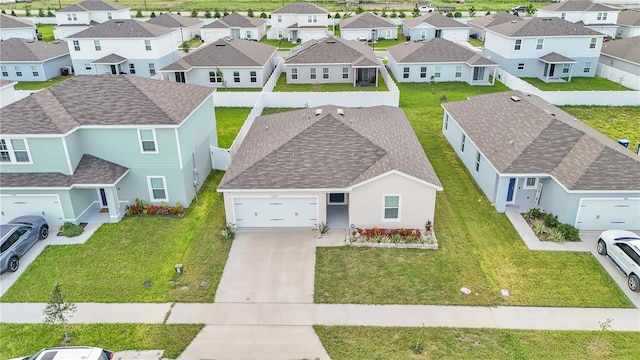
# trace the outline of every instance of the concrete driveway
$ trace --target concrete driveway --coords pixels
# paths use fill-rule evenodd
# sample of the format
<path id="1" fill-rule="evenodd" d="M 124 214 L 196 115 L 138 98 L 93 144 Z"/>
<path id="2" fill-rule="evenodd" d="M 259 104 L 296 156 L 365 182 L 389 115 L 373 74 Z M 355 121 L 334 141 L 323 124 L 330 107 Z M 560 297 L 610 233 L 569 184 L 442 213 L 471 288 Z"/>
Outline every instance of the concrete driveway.
<path id="1" fill-rule="evenodd" d="M 313 294 L 315 263 L 315 245 L 314 232 L 309 230 L 239 230 L 230 251 L 216 295 L 215 303 L 313 303 Z"/>

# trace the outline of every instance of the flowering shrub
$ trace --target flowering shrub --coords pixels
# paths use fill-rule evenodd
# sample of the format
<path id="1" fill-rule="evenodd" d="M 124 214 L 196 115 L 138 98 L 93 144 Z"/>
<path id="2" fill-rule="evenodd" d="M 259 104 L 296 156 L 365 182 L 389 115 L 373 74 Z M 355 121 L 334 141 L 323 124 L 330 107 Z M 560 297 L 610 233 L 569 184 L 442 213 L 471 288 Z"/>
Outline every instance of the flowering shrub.
<path id="1" fill-rule="evenodd" d="M 429 239 L 423 235 L 419 229 L 407 229 L 403 228 L 397 229 L 382 229 L 375 227 L 373 229 L 359 228 L 354 229 L 350 238 L 351 242 L 387 243 L 400 244 L 423 244 L 428 243 Z"/>
<path id="2" fill-rule="evenodd" d="M 126 211 L 126 215 L 147 215 L 154 216 L 158 215 L 165 216 L 182 216 L 185 212 L 186 209 L 178 202 L 173 206 L 170 206 L 163 202 L 159 205 L 150 204 L 143 200 L 136 198 L 132 205 L 127 206 Z"/>

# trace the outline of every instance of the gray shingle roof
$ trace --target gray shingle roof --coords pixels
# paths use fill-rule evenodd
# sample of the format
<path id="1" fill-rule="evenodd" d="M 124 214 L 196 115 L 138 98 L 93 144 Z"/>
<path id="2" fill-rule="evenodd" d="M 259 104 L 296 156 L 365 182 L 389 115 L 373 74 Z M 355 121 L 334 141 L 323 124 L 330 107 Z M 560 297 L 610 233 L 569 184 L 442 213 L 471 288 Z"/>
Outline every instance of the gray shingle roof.
<path id="1" fill-rule="evenodd" d="M 304 2 L 295 2 L 275 10 L 271 14 L 327 14 L 330 12 L 326 9 L 310 3 Z"/>
<path id="2" fill-rule="evenodd" d="M 93 61 L 92 63 L 97 64 L 120 64 L 126 61 L 127 59 L 119 55 L 113 53 L 99 59 Z"/>
<path id="3" fill-rule="evenodd" d="M 477 54 L 473 51 L 465 47 L 441 38 L 432 38 L 434 39 L 416 42 L 409 42 L 392 46 L 386 49 L 398 63 L 431 63 L 454 62 L 464 62 L 473 65 L 498 65 L 492 61 Z"/>
<path id="4" fill-rule="evenodd" d="M 292 49 L 287 56 L 284 64 L 358 64 L 358 66 L 380 66 L 372 48 L 361 42 L 353 40 L 347 40 L 340 38 L 328 37 L 323 39 L 310 40 Z"/>
<path id="5" fill-rule="evenodd" d="M 544 62 L 549 63 L 575 63 L 576 61 L 572 59 L 554 52 L 552 52 L 538 58 Z"/>
<path id="6" fill-rule="evenodd" d="M 509 22 L 513 20 L 519 20 L 519 17 L 504 11 L 500 11 L 495 13 L 478 18 L 475 18 L 469 21 L 468 24 L 473 25 L 484 28 L 500 24 Z"/>
<path id="7" fill-rule="evenodd" d="M 590 29 L 582 25 L 570 22 L 560 18 L 549 18 L 535 17 L 533 18 L 517 20 L 488 27 L 487 30 L 492 31 L 510 37 L 545 36 L 577 36 L 584 35 L 605 36 L 601 33 Z"/>
<path id="8" fill-rule="evenodd" d="M 633 10 L 629 10 L 623 11 L 618 14 L 618 19 L 617 24 L 619 25 L 634 26 L 640 26 L 640 10 Z"/>
<path id="9" fill-rule="evenodd" d="M 4 87 L 12 84 L 16 84 L 18 82 L 11 80 L 0 79 L 0 88 L 4 88 Z"/>
<path id="10" fill-rule="evenodd" d="M 39 62 L 69 54 L 69 50 L 66 42 L 62 41 L 45 42 L 29 40 L 17 38 L 12 38 L 0 42 L 0 52 L 2 55 L 0 62 L 18 61 Z"/>
<path id="11" fill-rule="evenodd" d="M 601 54 L 615 57 L 629 61 L 640 65 L 640 36 L 636 36 L 631 38 L 621 39 L 604 43 L 601 50 Z"/>
<path id="12" fill-rule="evenodd" d="M 17 188 L 42 187 L 67 188 L 76 185 L 110 185 L 115 184 L 118 179 L 128 172 L 128 168 L 88 154 L 84 154 L 74 171 L 73 175 L 65 175 L 61 173 L 7 173 L 3 172 L 0 178 L 0 187 L 5 188 Z"/>
<path id="13" fill-rule="evenodd" d="M 449 18 L 439 13 L 428 13 L 415 18 L 409 18 L 402 20 L 402 23 L 412 28 L 416 27 L 423 23 L 428 24 L 436 28 L 468 28 L 470 27 L 451 18 Z"/>
<path id="14" fill-rule="evenodd" d="M 85 30 L 67 37 L 70 39 L 76 39 L 111 38 L 146 38 L 157 37 L 171 33 L 175 30 L 161 26 L 135 20 L 131 19 L 125 19 L 121 20 L 110 20 L 103 23 L 92 26 Z"/>
<path id="15" fill-rule="evenodd" d="M 0 14 L 0 29 L 21 28 L 35 28 L 35 25 L 30 20 L 16 17 L 4 14 Z"/>
<path id="16" fill-rule="evenodd" d="M 395 23 L 390 20 L 374 14 L 369 12 L 363 12 L 363 13 L 344 19 L 340 21 L 340 29 L 359 29 L 382 28 L 396 28 Z"/>
<path id="17" fill-rule="evenodd" d="M 215 90 L 211 88 L 124 75 L 104 75 L 100 76 L 78 76 L 44 90 L 40 91 L 0 109 L 0 134 L 63 134 L 79 126 L 86 125 L 178 125 Z"/>
<path id="18" fill-rule="evenodd" d="M 640 190 L 640 157 L 558 108 L 537 97 L 514 91 L 475 96 L 463 101 L 446 103 L 442 105 L 500 174 L 536 174 L 545 173 L 553 176 L 569 190 Z M 512 100 L 510 96 L 518 96 L 521 100 L 517 102 Z"/>
<path id="19" fill-rule="evenodd" d="M 540 9 L 550 11 L 559 11 L 563 12 L 576 11 L 619 11 L 612 7 L 606 5 L 585 0 L 570 0 L 556 3 L 540 8 Z"/>
<path id="20" fill-rule="evenodd" d="M 169 28 L 178 28 L 181 26 L 186 28 L 200 24 L 201 22 L 200 20 L 171 13 L 164 13 L 153 18 L 151 18 L 146 22 L 148 23 Z"/>
<path id="21" fill-rule="evenodd" d="M 266 23 L 266 20 L 257 18 L 253 18 L 243 15 L 236 13 L 231 13 L 227 15 L 208 24 L 203 26 L 203 28 L 229 28 L 233 27 L 244 28 L 248 28 L 259 27 Z"/>
<path id="22" fill-rule="evenodd" d="M 186 70 L 192 67 L 243 66 L 262 66 L 269 62 L 274 55 L 277 49 L 276 47 L 253 41 L 227 37 L 201 47 L 192 52 L 175 62 L 170 64 L 161 70 Z"/>
<path id="23" fill-rule="evenodd" d="M 343 108 L 344 116 L 338 115 L 336 106 L 326 106 L 257 117 L 220 184 L 219 189 L 281 189 L 346 188 L 390 171 L 396 170 L 440 187 L 440 183 L 405 115 L 400 108 L 385 106 L 365 108 Z M 322 109 L 322 113 L 316 117 L 316 109 Z"/>
<path id="24" fill-rule="evenodd" d="M 71 5 L 56 11 L 57 12 L 71 12 L 94 11 L 103 11 L 116 10 L 127 9 L 128 7 L 110 3 L 104 1 L 98 0 L 86 0 L 79 3 Z"/>

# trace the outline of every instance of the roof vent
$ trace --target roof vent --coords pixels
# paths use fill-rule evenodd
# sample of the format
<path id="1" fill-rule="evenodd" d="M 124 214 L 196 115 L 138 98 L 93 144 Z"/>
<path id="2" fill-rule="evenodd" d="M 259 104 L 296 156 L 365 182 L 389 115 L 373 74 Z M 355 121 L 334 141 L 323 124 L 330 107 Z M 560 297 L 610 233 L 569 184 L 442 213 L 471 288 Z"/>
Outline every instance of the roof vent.
<path id="1" fill-rule="evenodd" d="M 517 96 L 511 96 L 510 99 L 515 102 L 518 102 L 522 100 Z"/>
<path id="2" fill-rule="evenodd" d="M 32 43 L 35 41 L 31 39 L 26 41 L 28 43 Z"/>
<path id="3" fill-rule="evenodd" d="M 339 108 L 336 110 L 338 115 L 344 116 L 345 114 L 343 109 L 341 108 Z"/>
<path id="4" fill-rule="evenodd" d="M 216 43 L 215 46 L 222 47 L 226 45 L 227 44 L 221 43 Z"/>
<path id="5" fill-rule="evenodd" d="M 328 43 L 334 43 L 337 42 L 333 39 L 329 39 L 325 42 Z"/>
<path id="6" fill-rule="evenodd" d="M 512 141 L 511 139 L 509 142 L 509 145 L 513 145 L 514 143 L 513 139 Z"/>
<path id="7" fill-rule="evenodd" d="M 547 113 L 547 114 L 555 117 L 556 116 L 555 113 L 554 113 L 551 111 L 547 109 L 545 109 L 544 112 Z"/>
<path id="8" fill-rule="evenodd" d="M 125 22 L 122 20 L 115 20 L 116 25 L 117 24 L 121 24 Z"/>
<path id="9" fill-rule="evenodd" d="M 55 44 L 59 44 L 61 42 L 58 40 L 52 42 Z"/>
<path id="10" fill-rule="evenodd" d="M 321 115 L 322 113 L 322 109 L 316 109 L 315 114 L 317 116 Z"/>
<path id="11" fill-rule="evenodd" d="M 511 20 L 511 23 L 517 23 L 517 20 Z"/>

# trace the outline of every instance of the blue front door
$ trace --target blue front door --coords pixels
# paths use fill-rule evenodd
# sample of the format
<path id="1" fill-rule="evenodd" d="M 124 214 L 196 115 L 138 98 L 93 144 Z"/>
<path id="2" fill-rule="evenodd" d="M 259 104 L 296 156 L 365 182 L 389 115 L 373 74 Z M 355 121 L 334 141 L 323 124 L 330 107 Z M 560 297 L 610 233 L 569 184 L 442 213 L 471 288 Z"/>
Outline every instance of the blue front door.
<path id="1" fill-rule="evenodd" d="M 508 202 L 512 202 L 513 200 L 516 179 L 514 178 L 510 178 L 509 183 L 507 197 L 506 201 Z"/>

